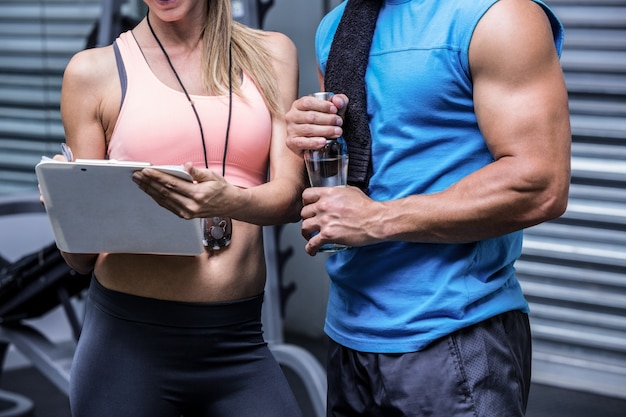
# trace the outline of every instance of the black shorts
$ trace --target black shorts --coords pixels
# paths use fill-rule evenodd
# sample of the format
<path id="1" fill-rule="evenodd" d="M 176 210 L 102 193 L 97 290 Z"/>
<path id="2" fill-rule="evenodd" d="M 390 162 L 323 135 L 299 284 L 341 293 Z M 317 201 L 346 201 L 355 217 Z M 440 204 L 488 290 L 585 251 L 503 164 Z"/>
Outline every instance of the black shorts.
<path id="1" fill-rule="evenodd" d="M 90 286 L 84 324 L 72 365 L 70 384 L 70 403 L 73 417 L 216 417 L 301 416 L 297 402 L 280 367 L 272 355 L 262 337 L 261 322 L 262 295 L 248 299 L 224 303 L 185 303 L 144 298 L 108 290 L 93 279 Z"/>
<path id="2" fill-rule="evenodd" d="M 512 311 L 495 317 L 437 340 L 422 351 L 402 354 L 382 354 L 357 352 L 330 341 L 328 356 L 328 407 L 327 416 L 338 417 L 358 416 L 365 417 L 522 417 L 525 413 L 530 385 L 531 355 L 531 337 L 527 313 Z"/>

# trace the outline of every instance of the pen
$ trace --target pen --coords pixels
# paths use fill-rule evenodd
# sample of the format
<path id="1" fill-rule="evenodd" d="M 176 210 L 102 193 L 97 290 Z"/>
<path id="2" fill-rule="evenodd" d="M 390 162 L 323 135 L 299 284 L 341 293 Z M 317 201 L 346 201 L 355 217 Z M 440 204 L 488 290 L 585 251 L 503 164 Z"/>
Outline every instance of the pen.
<path id="1" fill-rule="evenodd" d="M 62 153 L 66 158 L 68 162 L 72 162 L 73 160 L 73 155 L 71 150 L 69 146 L 65 143 L 61 143 L 61 151 Z"/>

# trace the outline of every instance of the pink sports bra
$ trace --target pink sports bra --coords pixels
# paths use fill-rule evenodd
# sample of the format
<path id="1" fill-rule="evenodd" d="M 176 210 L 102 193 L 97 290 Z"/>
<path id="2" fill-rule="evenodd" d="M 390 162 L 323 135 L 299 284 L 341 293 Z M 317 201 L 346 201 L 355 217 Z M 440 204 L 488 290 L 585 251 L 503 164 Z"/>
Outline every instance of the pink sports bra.
<path id="1" fill-rule="evenodd" d="M 111 159 L 149 162 L 155 165 L 179 165 L 191 161 L 195 166 L 204 167 L 205 163 L 199 127 L 190 104 L 183 92 L 174 90 L 165 85 L 152 73 L 132 33 L 128 31 L 120 35 L 114 45 L 122 87 L 122 102 L 118 119 L 108 146 L 108 154 Z M 230 183 L 243 188 L 256 186 L 267 181 L 268 160 L 272 130 L 270 113 L 254 82 L 244 74 L 242 92 L 245 99 L 233 94 L 232 115 L 226 159 L 225 176 Z M 203 126 L 209 168 L 221 174 L 228 116 L 229 96 L 203 96 L 191 95 Z"/>

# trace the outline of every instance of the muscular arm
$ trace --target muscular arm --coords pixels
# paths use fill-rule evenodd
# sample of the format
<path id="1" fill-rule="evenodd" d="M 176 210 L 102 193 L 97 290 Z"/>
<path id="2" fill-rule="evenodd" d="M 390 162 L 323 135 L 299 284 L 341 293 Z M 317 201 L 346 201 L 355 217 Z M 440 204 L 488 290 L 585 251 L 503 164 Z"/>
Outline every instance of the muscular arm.
<path id="1" fill-rule="evenodd" d="M 539 6 L 527 0 L 500 0 L 488 11 L 477 26 L 469 50 L 470 65 L 474 86 L 475 109 L 481 131 L 495 161 L 442 192 L 430 195 L 418 195 L 387 202 L 374 202 L 350 186 L 341 193 L 326 189 L 308 189 L 304 196 L 305 204 L 324 202 L 305 206 L 303 210 L 303 232 L 314 230 L 314 216 L 327 215 L 328 224 L 336 224 L 335 230 L 327 229 L 326 238 L 353 245 L 361 245 L 387 240 L 446 243 L 467 242 L 490 238 L 534 225 L 561 215 L 566 208 L 570 174 L 570 131 L 567 94 L 548 19 Z M 317 235 L 308 242 L 307 251 L 313 254 L 322 237 Z"/>
<path id="2" fill-rule="evenodd" d="M 495 162 L 476 172 L 438 195 L 410 198 L 406 200 L 389 203 L 397 214 L 406 212 L 406 221 L 425 227 L 412 236 L 409 228 L 409 238 L 437 241 L 470 241 L 492 237 L 530 226 L 559 216 L 565 211 L 570 175 L 570 133 L 567 95 L 561 69 L 553 43 L 549 23 L 543 11 L 536 4 L 523 0 L 508 0 L 496 3 L 479 23 L 470 46 L 470 64 L 474 85 L 475 108 L 480 128 Z"/>

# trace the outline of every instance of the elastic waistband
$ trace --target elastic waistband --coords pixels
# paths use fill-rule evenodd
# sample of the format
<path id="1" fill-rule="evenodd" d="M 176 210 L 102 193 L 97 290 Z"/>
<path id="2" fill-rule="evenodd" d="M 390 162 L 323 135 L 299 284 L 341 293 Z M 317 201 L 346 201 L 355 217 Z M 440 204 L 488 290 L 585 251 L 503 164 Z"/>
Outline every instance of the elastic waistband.
<path id="1" fill-rule="evenodd" d="M 89 299 L 95 306 L 104 312 L 120 319 L 164 326 L 181 327 L 215 327 L 226 326 L 256 320 L 260 321 L 263 298 L 263 294 L 253 297 L 234 301 L 211 303 L 213 302 L 186 302 L 162 300 L 128 294 L 108 289 L 102 286 L 95 277 L 92 277 L 88 294 Z"/>

